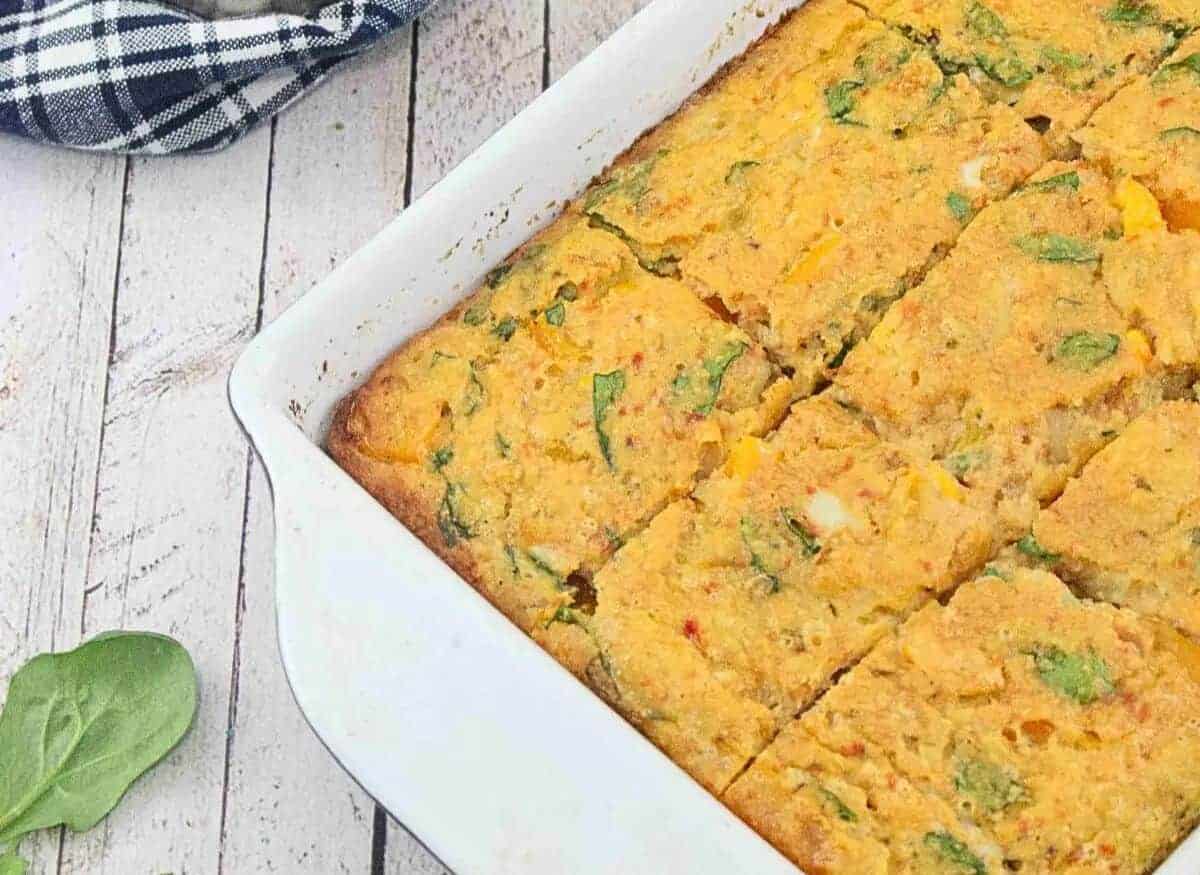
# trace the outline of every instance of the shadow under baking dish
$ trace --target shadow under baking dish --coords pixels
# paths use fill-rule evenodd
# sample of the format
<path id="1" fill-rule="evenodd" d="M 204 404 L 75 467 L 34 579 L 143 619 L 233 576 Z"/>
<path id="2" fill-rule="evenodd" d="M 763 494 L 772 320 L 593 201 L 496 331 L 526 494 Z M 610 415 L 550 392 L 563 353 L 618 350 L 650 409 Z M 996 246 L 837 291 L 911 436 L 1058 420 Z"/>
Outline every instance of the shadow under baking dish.
<path id="1" fill-rule="evenodd" d="M 474 288 L 488 269 L 545 224 L 644 131 L 655 125 L 797 3 L 792 0 L 658 0 L 604 44 L 259 336 L 238 360 L 230 381 L 231 402 L 268 469 L 275 501 L 277 606 L 282 659 L 298 702 L 316 732 L 348 771 L 449 866 L 460 873 L 793 873 L 797 870 L 511 624 L 327 458 L 319 446 L 333 409 L 392 349 L 431 323 Z M 1200 836 L 1194 835 L 1159 872 L 1184 875 L 1200 872 Z"/>

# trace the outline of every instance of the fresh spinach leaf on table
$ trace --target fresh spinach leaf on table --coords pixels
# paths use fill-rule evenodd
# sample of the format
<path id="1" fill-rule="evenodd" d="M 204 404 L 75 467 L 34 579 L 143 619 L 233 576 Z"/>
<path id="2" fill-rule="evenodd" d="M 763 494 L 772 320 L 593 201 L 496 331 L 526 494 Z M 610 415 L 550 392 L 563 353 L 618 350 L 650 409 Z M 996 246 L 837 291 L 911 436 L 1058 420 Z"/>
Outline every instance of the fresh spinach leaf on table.
<path id="1" fill-rule="evenodd" d="M 26 865 L 14 852 L 22 837 L 39 829 L 65 825 L 78 832 L 92 828 L 113 809 L 132 783 L 173 749 L 191 727 L 197 704 L 197 681 L 191 658 L 179 643 L 165 636 L 145 633 L 119 632 L 100 635 L 71 652 L 36 656 L 13 676 L 0 722 L 0 875 L 23 875 Z"/>

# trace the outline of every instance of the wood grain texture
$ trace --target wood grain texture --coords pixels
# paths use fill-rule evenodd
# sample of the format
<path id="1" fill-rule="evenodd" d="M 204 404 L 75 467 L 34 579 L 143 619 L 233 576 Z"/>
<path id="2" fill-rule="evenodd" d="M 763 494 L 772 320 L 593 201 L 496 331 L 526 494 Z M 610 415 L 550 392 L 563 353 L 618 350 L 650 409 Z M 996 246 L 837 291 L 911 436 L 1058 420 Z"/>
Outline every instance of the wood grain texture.
<path id="1" fill-rule="evenodd" d="M 110 817 L 89 834 L 66 836 L 61 872 L 96 875 L 154 872 L 214 872 L 217 868 L 226 741 L 248 454 L 245 440 L 228 407 L 225 384 L 231 364 L 255 330 L 269 140 L 265 127 L 228 151 L 196 160 L 138 159 L 130 165 L 115 309 L 115 321 L 83 627 L 87 636 L 111 629 L 150 629 L 176 636 L 191 652 L 199 674 L 201 703 L 195 726 L 183 744 L 145 780 L 139 781 Z"/>
<path id="2" fill-rule="evenodd" d="M 574 65 L 636 13 L 649 4 L 650 0 L 608 0 L 604 2 L 588 2 L 584 0 L 551 0 L 547 43 L 549 80 L 556 81 Z"/>
<path id="3" fill-rule="evenodd" d="M 271 178 L 270 215 L 264 266 L 264 321 L 268 323 L 403 210 L 406 176 L 411 55 L 411 33 L 396 35 L 377 51 L 355 60 L 312 95 L 277 119 Z"/>
<path id="4" fill-rule="evenodd" d="M 0 466 L 5 486 L 0 492 L 0 701 L 5 696 L 9 676 L 30 657 L 45 650 L 70 648 L 78 643 L 80 614 L 85 584 L 109 346 L 114 273 L 117 258 L 124 158 L 52 151 L 12 140 L 0 143 L 0 167 L 21 169 L 19 173 L 7 173 L 0 201 L 0 317 Z M 22 849 L 37 867 L 53 868 L 57 860 L 59 835 L 51 832 L 27 841 Z"/>
<path id="5" fill-rule="evenodd" d="M 444 0 L 421 20 L 417 29 L 417 76 L 415 93 L 411 193 L 414 198 L 422 194 L 542 91 L 544 58 L 544 0 Z"/>
<path id="6" fill-rule="evenodd" d="M 202 705 L 195 731 L 167 762 L 137 784 L 111 818 L 87 835 L 48 833 L 22 846 L 34 873 L 335 873 L 441 875 L 447 871 L 392 819 L 377 819 L 374 805 L 323 749 L 294 704 L 278 662 L 274 617 L 271 511 L 268 483 L 228 410 L 224 387 L 229 366 L 258 327 L 293 302 L 577 61 L 647 0 L 443 0 L 420 24 L 351 64 L 277 121 L 221 154 L 192 158 L 143 160 L 73 154 L 0 138 L 0 166 L 14 169 L 0 204 L 0 396 L 0 464 L 8 487 L 0 493 L 0 697 L 11 672 L 31 655 L 116 627 L 153 629 L 175 635 L 193 652 L 201 676 Z"/>

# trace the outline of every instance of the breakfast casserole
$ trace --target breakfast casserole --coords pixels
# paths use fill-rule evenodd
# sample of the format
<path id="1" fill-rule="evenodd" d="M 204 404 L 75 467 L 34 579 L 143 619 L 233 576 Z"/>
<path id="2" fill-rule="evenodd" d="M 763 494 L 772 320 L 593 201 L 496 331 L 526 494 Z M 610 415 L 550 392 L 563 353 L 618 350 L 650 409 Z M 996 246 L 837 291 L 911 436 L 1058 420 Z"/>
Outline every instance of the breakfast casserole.
<path id="1" fill-rule="evenodd" d="M 809 0 L 634 146 L 442 319 L 395 351 L 337 409 L 326 443 L 332 457 L 456 571 L 726 805 L 811 875 L 823 873 L 1149 873 L 1200 819 L 1200 404 L 1200 35 L 1200 5 L 1182 0 L 863 0 Z"/>

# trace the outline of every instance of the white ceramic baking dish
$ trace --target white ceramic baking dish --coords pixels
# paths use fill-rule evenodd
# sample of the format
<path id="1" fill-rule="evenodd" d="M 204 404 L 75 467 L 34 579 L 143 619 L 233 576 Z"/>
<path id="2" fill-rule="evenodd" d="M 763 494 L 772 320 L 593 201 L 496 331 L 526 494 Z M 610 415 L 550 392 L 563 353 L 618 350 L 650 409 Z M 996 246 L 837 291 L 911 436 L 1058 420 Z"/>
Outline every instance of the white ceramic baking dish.
<path id="1" fill-rule="evenodd" d="M 298 702 L 319 736 L 354 777 L 459 875 L 470 873 L 764 873 L 797 871 L 515 628 L 327 458 L 319 446 L 332 409 L 393 348 L 429 324 L 478 283 L 485 271 L 525 240 L 645 130 L 656 124 L 797 2 L 794 0 L 656 0 L 258 337 L 238 361 L 229 383 L 232 403 L 268 469 L 275 499 L 277 608 L 282 659 Z M 1200 873 L 1200 838 L 1195 837 L 1161 872 L 1184 875 Z"/>

